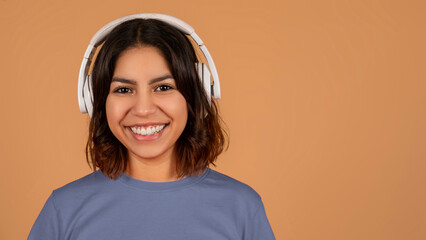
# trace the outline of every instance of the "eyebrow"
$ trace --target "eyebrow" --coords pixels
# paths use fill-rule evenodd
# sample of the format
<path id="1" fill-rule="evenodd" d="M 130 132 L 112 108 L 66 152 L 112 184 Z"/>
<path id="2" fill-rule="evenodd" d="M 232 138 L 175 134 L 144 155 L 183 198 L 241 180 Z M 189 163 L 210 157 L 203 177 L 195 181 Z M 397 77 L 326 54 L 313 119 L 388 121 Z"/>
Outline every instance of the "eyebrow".
<path id="1" fill-rule="evenodd" d="M 118 77 L 114 77 L 111 82 L 119 82 L 133 85 L 137 85 L 137 83 L 136 81 L 123 78 Z M 168 74 L 161 76 L 150 80 L 148 84 L 151 85 L 158 82 L 162 81 L 166 79 L 173 79 L 173 76 L 172 76 Z"/>

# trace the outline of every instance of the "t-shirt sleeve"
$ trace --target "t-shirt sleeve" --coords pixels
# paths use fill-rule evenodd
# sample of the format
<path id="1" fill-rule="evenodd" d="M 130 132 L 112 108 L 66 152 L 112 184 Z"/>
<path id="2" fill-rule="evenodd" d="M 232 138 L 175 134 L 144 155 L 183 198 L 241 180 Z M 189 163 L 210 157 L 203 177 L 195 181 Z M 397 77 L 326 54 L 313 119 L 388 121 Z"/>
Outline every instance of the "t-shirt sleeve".
<path id="1" fill-rule="evenodd" d="M 48 199 L 45 204 L 34 224 L 32 228 L 28 237 L 28 240 L 56 240 L 60 239 L 59 232 L 59 219 L 58 212 L 55 206 L 54 199 L 54 191 Z"/>
<path id="2" fill-rule="evenodd" d="M 275 237 L 266 215 L 265 209 L 262 201 L 261 200 L 258 208 L 255 213 L 253 218 L 250 222 L 249 226 L 245 235 L 244 240 L 275 240 Z"/>

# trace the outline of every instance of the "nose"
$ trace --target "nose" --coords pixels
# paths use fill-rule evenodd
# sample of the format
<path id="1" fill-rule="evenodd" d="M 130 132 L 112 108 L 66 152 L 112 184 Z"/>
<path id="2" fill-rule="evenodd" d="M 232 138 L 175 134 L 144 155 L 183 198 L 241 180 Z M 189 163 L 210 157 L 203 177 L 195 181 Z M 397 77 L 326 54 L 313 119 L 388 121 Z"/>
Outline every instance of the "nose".
<path id="1" fill-rule="evenodd" d="M 139 94 L 135 96 L 135 100 L 132 109 L 132 113 L 137 116 L 145 117 L 149 115 L 153 114 L 156 112 L 157 108 L 155 101 L 150 93 L 142 93 L 144 94 Z"/>

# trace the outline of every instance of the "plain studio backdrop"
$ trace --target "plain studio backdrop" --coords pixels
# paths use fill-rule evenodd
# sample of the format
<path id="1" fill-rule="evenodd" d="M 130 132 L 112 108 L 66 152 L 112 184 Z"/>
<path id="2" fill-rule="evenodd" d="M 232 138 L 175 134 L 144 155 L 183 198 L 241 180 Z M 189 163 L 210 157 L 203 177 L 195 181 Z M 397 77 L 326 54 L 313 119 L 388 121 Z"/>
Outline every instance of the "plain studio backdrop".
<path id="1" fill-rule="evenodd" d="M 219 100 L 220 110 L 230 132 L 230 148 L 217 160 L 217 170 L 250 185 L 262 196 L 270 223 L 277 239 L 355 239 L 426 239 L 425 169 L 426 149 L 426 84 L 425 75 L 426 9 L 424 1 L 354 0 L 293 1 L 277 0 L 250 1 L 246 0 L 190 1 L 129 0 L 113 1 L 0 0 L 0 48 L 1 110 L 0 239 L 25 239 L 51 191 L 91 172 L 86 162 L 84 150 L 88 131 L 89 116 L 79 113 L 77 101 L 77 79 L 82 57 L 91 38 L 98 29 L 110 21 L 126 15 L 143 12 L 160 12 L 180 18 L 193 26 L 212 54 L 219 72 L 223 98 Z"/>

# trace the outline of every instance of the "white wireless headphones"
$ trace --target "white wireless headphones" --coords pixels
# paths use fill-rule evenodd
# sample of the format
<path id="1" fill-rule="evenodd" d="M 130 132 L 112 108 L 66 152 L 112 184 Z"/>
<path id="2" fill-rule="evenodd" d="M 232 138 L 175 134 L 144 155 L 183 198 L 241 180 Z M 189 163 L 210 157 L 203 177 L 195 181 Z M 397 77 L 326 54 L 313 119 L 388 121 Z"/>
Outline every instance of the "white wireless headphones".
<path id="1" fill-rule="evenodd" d="M 89 113 L 89 116 L 92 117 L 93 105 L 93 99 L 91 75 L 88 74 L 93 57 L 98 46 L 104 41 L 106 37 L 115 27 L 123 22 L 134 19 L 156 19 L 167 23 L 175 27 L 185 34 L 189 35 L 197 43 L 204 55 L 213 74 L 210 74 L 209 68 L 204 63 L 196 62 L 196 68 L 205 90 L 207 96 L 210 104 L 212 95 L 216 99 L 220 99 L 220 85 L 217 71 L 213 60 L 209 52 L 201 39 L 194 31 L 192 27 L 180 19 L 165 14 L 149 13 L 142 13 L 140 14 L 134 14 L 117 19 L 109 23 L 100 29 L 92 38 L 86 51 L 80 68 L 78 84 L 78 100 L 80 111 L 83 113 Z M 213 84 L 211 84 L 210 76 L 212 75 L 213 80 Z"/>

